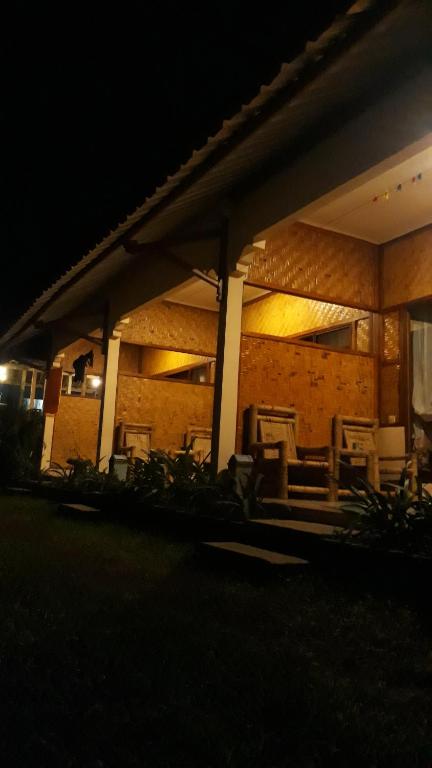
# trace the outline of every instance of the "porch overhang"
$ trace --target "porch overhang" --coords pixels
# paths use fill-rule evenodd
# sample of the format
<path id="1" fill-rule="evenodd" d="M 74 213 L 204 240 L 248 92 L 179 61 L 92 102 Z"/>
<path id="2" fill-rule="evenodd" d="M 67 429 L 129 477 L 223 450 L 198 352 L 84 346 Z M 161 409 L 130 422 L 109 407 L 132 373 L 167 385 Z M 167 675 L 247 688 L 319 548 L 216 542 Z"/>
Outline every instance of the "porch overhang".
<path id="1" fill-rule="evenodd" d="M 383 2 L 371 0 L 355 4 L 293 62 L 283 65 L 278 77 L 232 119 L 224 123 L 221 130 L 149 199 L 49 289 L 33 305 L 0 339 L 0 352 L 17 347 L 41 332 L 38 324 L 50 325 L 65 317 L 85 317 L 93 313 L 93 319 L 82 323 L 87 334 L 95 327 L 95 315 L 101 319 L 107 300 L 112 301 L 119 315 L 156 297 L 185 280 L 181 270 L 160 268 L 163 256 L 141 257 L 128 253 L 127 244 L 132 238 L 140 243 L 158 243 L 194 230 L 194 223 L 210 210 L 229 219 L 229 252 L 232 263 L 256 232 L 285 217 L 375 163 L 381 162 L 410 141 L 418 140 L 430 130 L 429 92 L 432 81 L 429 54 L 432 25 L 432 9 L 426 0 Z M 192 236 L 181 245 L 193 265 L 218 267 L 218 235 L 205 246 Z M 354 137 L 368 135 L 361 153 L 354 151 Z M 372 128 L 392 125 L 385 142 Z M 407 109 L 410 94 L 418 98 L 419 112 Z M 403 124 L 394 125 L 395 103 L 404 118 Z M 375 124 L 380 110 L 386 118 Z M 339 155 L 328 155 L 337 145 Z M 155 257 L 158 261 L 158 270 L 154 269 Z"/>

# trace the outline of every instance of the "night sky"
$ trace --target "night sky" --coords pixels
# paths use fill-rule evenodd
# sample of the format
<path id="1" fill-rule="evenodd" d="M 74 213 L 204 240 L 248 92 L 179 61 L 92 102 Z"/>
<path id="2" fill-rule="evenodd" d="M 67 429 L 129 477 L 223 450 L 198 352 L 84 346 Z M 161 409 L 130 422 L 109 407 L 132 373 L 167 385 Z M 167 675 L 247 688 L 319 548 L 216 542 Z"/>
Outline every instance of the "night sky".
<path id="1" fill-rule="evenodd" d="M 237 3 L 214 5 L 179 4 L 172 10 L 166 3 L 117 2 L 115 10 L 101 4 L 60 3 L 48 9 L 44 4 L 17 3 L 13 12 L 2 24 L 0 129 L 1 135 L 1 185 L 2 281 L 0 327 L 8 327 L 38 295 L 140 203 L 219 128 L 222 120 L 231 116 L 277 74 L 281 64 L 301 52 L 306 41 L 315 37 L 352 3 L 339 0 L 304 0 L 296 3 Z"/>

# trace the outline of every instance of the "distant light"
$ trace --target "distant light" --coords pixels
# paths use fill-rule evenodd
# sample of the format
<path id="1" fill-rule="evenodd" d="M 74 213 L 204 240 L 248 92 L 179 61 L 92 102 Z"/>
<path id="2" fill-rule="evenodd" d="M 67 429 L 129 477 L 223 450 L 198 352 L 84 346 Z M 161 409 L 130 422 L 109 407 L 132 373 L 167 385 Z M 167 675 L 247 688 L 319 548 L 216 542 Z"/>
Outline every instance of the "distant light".
<path id="1" fill-rule="evenodd" d="M 98 376 L 94 376 L 90 378 L 90 383 L 92 388 L 97 389 L 101 386 L 102 381 L 101 377 Z"/>
<path id="2" fill-rule="evenodd" d="M 5 366 L 0 366 L 0 383 L 8 381 L 7 380 L 7 367 Z"/>

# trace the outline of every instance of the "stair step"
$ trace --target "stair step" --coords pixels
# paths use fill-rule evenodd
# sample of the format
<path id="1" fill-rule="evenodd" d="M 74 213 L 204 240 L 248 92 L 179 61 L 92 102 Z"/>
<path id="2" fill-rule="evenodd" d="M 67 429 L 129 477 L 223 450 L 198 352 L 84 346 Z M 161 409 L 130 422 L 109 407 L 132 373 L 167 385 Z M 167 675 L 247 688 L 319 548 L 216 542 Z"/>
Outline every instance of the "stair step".
<path id="1" fill-rule="evenodd" d="M 321 537 L 329 537 L 341 532 L 345 529 L 340 526 L 330 525 L 322 523 L 311 522 L 299 520 L 273 519 L 253 519 L 253 525 L 266 526 L 295 531 Z"/>
<path id="2" fill-rule="evenodd" d="M 263 562 L 275 566 L 304 566 L 308 565 L 308 561 L 298 557 L 277 552 L 233 541 L 225 542 L 202 542 L 201 546 L 205 548 L 235 555 Z"/>
<path id="3" fill-rule="evenodd" d="M 6 492 L 10 494 L 19 495 L 26 495 L 31 493 L 29 492 L 31 492 L 29 488 L 20 487 L 8 486 L 10 487 L 6 487 Z"/>
<path id="4" fill-rule="evenodd" d="M 286 500 L 274 499 L 263 499 L 263 506 L 270 518 L 296 520 L 315 523 L 321 523 L 333 526 L 348 526 L 350 522 L 351 516 L 344 511 L 342 503 L 334 502 L 326 502 L 310 500 L 290 499 Z"/>
<path id="5" fill-rule="evenodd" d="M 70 514 L 88 515 L 98 513 L 100 512 L 100 509 L 83 504 L 77 503 L 61 503 L 59 506 L 59 512 Z"/>

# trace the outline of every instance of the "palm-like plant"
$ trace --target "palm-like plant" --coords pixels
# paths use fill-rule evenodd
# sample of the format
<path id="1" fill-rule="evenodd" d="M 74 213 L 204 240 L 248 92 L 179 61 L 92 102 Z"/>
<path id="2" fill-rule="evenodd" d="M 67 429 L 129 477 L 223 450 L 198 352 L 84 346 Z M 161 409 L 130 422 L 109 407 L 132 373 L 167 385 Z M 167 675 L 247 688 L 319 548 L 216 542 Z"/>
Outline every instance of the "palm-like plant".
<path id="1" fill-rule="evenodd" d="M 364 540 L 371 544 L 385 548 L 397 548 L 406 550 L 421 551 L 432 548 L 432 496 L 418 483 L 417 494 L 410 491 L 406 470 L 401 476 L 398 484 L 391 486 L 385 493 L 377 491 L 365 480 L 360 481 L 360 488 L 351 488 L 355 500 L 344 505 L 342 510 L 351 516 L 351 523 L 345 532 L 345 536 Z"/>

